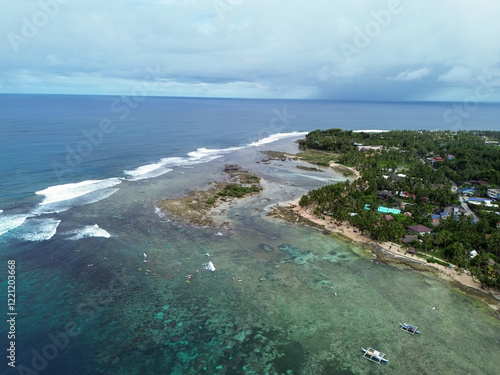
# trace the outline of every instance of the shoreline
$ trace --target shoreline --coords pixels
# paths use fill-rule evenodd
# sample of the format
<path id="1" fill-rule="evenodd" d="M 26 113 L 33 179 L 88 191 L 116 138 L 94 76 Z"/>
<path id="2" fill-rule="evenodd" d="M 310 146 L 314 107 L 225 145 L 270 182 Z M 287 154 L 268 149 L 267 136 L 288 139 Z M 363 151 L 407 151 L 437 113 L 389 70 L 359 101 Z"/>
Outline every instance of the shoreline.
<path id="1" fill-rule="evenodd" d="M 500 311 L 500 290 L 486 290 L 482 288 L 480 283 L 475 280 L 467 271 L 461 272 L 454 266 L 451 268 L 445 267 L 436 263 L 430 263 L 423 259 L 417 256 L 407 254 L 401 245 L 390 242 L 378 242 L 373 240 L 369 237 L 358 232 L 356 228 L 351 225 L 347 222 L 340 223 L 324 220 L 315 216 L 306 208 L 300 207 L 298 203 L 299 199 L 293 201 L 283 202 L 299 216 L 333 233 L 346 237 L 345 239 L 366 249 L 368 246 L 373 255 L 378 258 L 382 254 L 390 258 L 406 261 L 411 264 L 404 263 L 412 267 L 411 263 L 417 264 L 428 270 L 432 271 L 440 278 L 448 282 L 456 284 L 461 290 L 466 291 L 470 289 L 481 296 L 493 298 L 497 304 L 492 304 L 485 301 L 490 307 L 497 311 Z"/>
<path id="2" fill-rule="evenodd" d="M 500 311 L 500 290 L 483 290 L 480 284 L 466 271 L 460 273 L 457 267 L 450 268 L 434 263 L 430 263 L 418 256 L 407 254 L 402 245 L 390 242 L 378 242 L 363 234 L 347 222 L 337 223 L 328 219 L 324 220 L 313 215 L 309 209 L 300 207 L 298 203 L 305 191 L 296 190 L 291 186 L 280 184 L 261 176 L 260 185 L 263 189 L 258 193 L 236 199 L 228 199 L 202 211 L 202 217 L 209 220 L 192 220 L 184 215 L 175 215 L 177 219 L 187 224 L 207 226 L 232 231 L 229 216 L 229 211 L 251 206 L 265 215 L 284 220 L 292 224 L 309 225 L 335 234 L 344 241 L 353 243 L 374 254 L 374 258 L 390 263 L 396 260 L 416 270 L 432 272 L 437 277 L 449 283 L 468 294 L 473 294 L 482 298 L 489 307 L 496 311 Z M 194 195 L 209 192 L 211 188 L 191 191 L 187 196 L 173 198 L 172 201 L 180 201 L 186 198 L 186 204 L 192 200 Z M 350 170 L 354 175 L 348 179 L 355 179 L 359 177 L 359 171 L 331 161 L 329 169 L 333 171 L 335 167 L 340 167 Z M 296 166 L 290 160 L 274 162 L 284 169 L 292 172 L 296 170 Z M 211 181 L 212 188 L 218 184 L 229 182 L 234 176 L 220 174 L 221 181 Z M 274 207 L 294 212 L 290 215 L 277 213 Z"/>

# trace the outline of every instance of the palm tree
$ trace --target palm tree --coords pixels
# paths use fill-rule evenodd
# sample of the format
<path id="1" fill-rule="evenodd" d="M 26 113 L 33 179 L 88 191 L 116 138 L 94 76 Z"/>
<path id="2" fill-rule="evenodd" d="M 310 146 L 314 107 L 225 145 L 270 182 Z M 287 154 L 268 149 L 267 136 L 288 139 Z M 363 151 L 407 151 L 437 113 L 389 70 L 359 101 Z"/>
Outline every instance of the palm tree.
<path id="1" fill-rule="evenodd" d="M 433 240 L 432 236 L 429 234 L 424 234 L 423 238 L 422 236 L 423 245 L 424 243 L 426 254 L 429 246 L 432 246 Z"/>
<path id="2" fill-rule="evenodd" d="M 436 234 L 436 242 L 439 244 L 444 244 L 445 249 L 449 243 L 452 241 L 453 237 L 453 233 L 447 230 L 444 230 L 437 233 Z"/>

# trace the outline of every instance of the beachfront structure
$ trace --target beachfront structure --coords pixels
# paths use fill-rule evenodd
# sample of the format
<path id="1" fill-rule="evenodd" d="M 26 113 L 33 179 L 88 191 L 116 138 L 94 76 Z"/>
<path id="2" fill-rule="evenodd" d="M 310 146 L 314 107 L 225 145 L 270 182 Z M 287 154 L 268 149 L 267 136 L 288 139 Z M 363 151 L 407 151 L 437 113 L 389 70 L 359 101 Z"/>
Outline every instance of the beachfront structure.
<path id="1" fill-rule="evenodd" d="M 237 170 L 235 171 L 241 170 L 241 166 L 238 164 L 225 164 L 225 171 L 226 171 Z"/>
<path id="2" fill-rule="evenodd" d="M 434 231 L 433 230 L 423 225 L 412 225 L 414 226 L 409 226 L 406 228 L 412 232 L 412 233 L 421 234 L 430 234 Z"/>

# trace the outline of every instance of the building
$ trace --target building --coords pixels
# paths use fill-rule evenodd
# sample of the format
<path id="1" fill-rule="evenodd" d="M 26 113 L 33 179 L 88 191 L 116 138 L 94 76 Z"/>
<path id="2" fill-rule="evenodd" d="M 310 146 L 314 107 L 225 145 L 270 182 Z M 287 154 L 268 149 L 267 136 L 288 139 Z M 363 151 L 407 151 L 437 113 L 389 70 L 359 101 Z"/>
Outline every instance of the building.
<path id="1" fill-rule="evenodd" d="M 434 231 L 433 230 L 423 225 L 415 225 L 411 226 L 408 226 L 407 229 L 411 231 L 410 232 L 417 234 L 430 234 Z"/>
<path id="2" fill-rule="evenodd" d="M 381 190 L 377 195 L 378 198 L 383 200 L 386 201 L 394 197 L 394 196 L 391 191 L 385 190 Z"/>
<path id="3" fill-rule="evenodd" d="M 451 215 L 452 214 L 458 217 L 459 213 L 464 213 L 465 211 L 461 206 L 457 205 L 449 205 L 444 208 L 444 212 L 445 212 Z"/>
<path id="4" fill-rule="evenodd" d="M 377 210 L 379 213 L 392 214 L 400 214 L 401 212 L 401 210 L 399 209 L 388 208 L 383 206 L 381 206 L 377 208 Z"/>
<path id="5" fill-rule="evenodd" d="M 492 200 L 491 199 L 483 198 L 464 198 L 464 200 L 468 203 L 478 202 L 478 204 L 483 203 L 487 205 L 491 205 Z"/>
<path id="6" fill-rule="evenodd" d="M 465 195 L 470 195 L 474 194 L 474 193 L 477 189 L 471 186 L 472 187 L 468 187 L 460 190 L 461 193 Z"/>
<path id="7" fill-rule="evenodd" d="M 382 150 L 383 148 L 383 146 L 372 146 L 358 145 L 356 146 L 358 150 L 358 151 L 375 150 L 375 151 Z"/>
<path id="8" fill-rule="evenodd" d="M 411 247 L 408 251 L 408 253 L 416 255 L 417 253 L 418 255 L 418 251 L 414 248 L 416 247 Z"/>
<path id="9" fill-rule="evenodd" d="M 418 240 L 418 236 L 416 235 L 406 235 L 402 238 L 402 242 L 406 244 L 410 243 L 415 240 Z"/>
<path id="10" fill-rule="evenodd" d="M 234 170 L 238 171 L 241 170 L 241 166 L 237 164 L 225 164 L 225 171 L 229 171 Z"/>
<path id="11" fill-rule="evenodd" d="M 487 196 L 493 199 L 500 199 L 500 188 L 495 188 L 497 189 L 488 189 L 487 192 Z"/>

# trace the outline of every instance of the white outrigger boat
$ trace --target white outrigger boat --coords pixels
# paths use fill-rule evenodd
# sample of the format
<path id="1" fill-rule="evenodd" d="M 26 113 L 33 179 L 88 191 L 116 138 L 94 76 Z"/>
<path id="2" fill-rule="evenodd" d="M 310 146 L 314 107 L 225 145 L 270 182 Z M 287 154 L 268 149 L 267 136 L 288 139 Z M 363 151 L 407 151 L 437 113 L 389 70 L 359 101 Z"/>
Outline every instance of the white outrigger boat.
<path id="1" fill-rule="evenodd" d="M 362 348 L 363 353 L 364 351 L 363 357 L 371 361 L 375 362 L 379 364 L 382 362 L 387 363 L 388 359 L 385 358 L 386 354 L 378 351 L 370 347 L 368 349 Z"/>
<path id="2" fill-rule="evenodd" d="M 411 334 L 420 334 L 420 331 L 417 330 L 418 327 L 405 323 L 399 323 L 402 330 L 404 330 Z"/>

